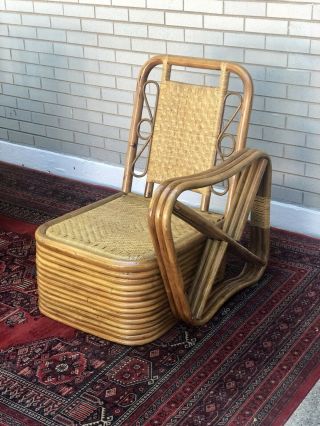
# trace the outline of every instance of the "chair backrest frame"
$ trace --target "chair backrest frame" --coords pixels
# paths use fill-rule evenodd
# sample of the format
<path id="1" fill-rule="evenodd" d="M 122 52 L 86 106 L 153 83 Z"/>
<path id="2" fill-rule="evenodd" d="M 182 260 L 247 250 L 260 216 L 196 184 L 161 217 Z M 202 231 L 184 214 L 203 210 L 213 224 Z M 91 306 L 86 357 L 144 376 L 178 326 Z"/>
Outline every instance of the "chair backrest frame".
<path id="1" fill-rule="evenodd" d="M 241 95 L 240 116 L 237 128 L 237 132 L 234 145 L 234 151 L 238 151 L 245 147 L 252 103 L 253 89 L 251 77 L 245 69 L 238 64 L 231 62 L 221 61 L 208 59 L 184 57 L 182 56 L 161 55 L 150 58 L 142 67 L 137 82 L 137 86 L 130 132 L 122 190 L 126 193 L 131 191 L 134 174 L 134 167 L 137 155 L 137 150 L 139 139 L 139 129 L 145 101 L 144 85 L 148 82 L 149 73 L 158 65 L 162 65 L 162 72 L 161 81 L 169 81 L 170 79 L 172 66 L 195 68 L 202 70 L 213 70 L 222 71 L 223 68 L 230 76 L 235 75 L 242 81 L 243 89 Z M 203 194 L 201 206 L 202 210 L 207 210 L 209 206 L 210 194 Z M 146 186 L 145 192 L 145 196 L 151 197 L 153 189 L 153 183 L 149 182 Z M 229 183 L 228 200 L 232 196 L 234 184 L 233 180 Z M 231 93 L 227 92 L 226 98 Z"/>

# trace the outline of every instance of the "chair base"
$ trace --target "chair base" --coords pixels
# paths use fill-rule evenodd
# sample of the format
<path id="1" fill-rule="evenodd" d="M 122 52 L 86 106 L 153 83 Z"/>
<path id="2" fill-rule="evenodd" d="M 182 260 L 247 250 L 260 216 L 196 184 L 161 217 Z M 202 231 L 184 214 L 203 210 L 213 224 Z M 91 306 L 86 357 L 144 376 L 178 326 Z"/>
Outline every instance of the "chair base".
<path id="1" fill-rule="evenodd" d="M 66 247 L 48 238 L 45 232 L 50 223 L 39 227 L 36 234 L 37 246 L 37 275 L 39 298 L 39 306 L 41 313 L 53 319 L 83 331 L 114 342 L 126 345 L 140 345 L 148 343 L 158 338 L 171 328 L 177 320 L 172 313 L 157 262 L 153 259 L 143 263 L 121 262 L 117 265 L 114 261 L 108 263 L 105 259 L 91 253 Z M 193 278 L 195 269 L 200 259 L 201 252 L 204 243 L 197 238 L 191 251 L 189 247 L 180 253 L 179 257 L 186 282 L 190 282 Z"/>

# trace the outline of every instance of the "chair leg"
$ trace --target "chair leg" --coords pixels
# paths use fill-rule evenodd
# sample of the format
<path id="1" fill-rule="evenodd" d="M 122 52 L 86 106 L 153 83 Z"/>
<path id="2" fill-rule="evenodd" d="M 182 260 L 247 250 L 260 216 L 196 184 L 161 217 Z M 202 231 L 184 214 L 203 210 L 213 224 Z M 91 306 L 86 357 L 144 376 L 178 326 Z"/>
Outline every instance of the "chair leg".
<path id="1" fill-rule="evenodd" d="M 216 282 L 212 288 L 208 302 L 202 314 L 201 318 L 193 318 L 192 325 L 202 325 L 209 321 L 216 312 L 223 306 L 226 301 L 241 290 L 255 284 L 262 276 L 265 271 L 267 265 L 259 265 L 247 262 L 244 266 L 240 274 L 234 277 Z M 269 237 L 270 231 L 267 229 L 252 227 L 251 232 L 251 239 L 250 237 L 252 251 L 258 256 L 264 258 L 268 257 L 269 247 Z"/>
<path id="2" fill-rule="evenodd" d="M 252 262 L 246 262 L 240 274 L 234 277 L 214 283 L 206 305 L 201 316 L 194 315 L 192 322 L 193 325 L 200 325 L 206 323 L 222 306 L 227 300 L 239 291 L 256 283 L 261 277 L 265 271 L 269 255 L 270 239 L 270 203 L 271 181 L 271 166 L 268 162 L 265 169 L 255 197 L 252 205 L 251 212 L 250 237 L 248 246 L 251 253 L 264 260 L 264 264 L 259 264 Z M 218 263 L 220 259 L 213 260 Z"/>
<path id="3" fill-rule="evenodd" d="M 190 324 L 197 325 L 207 322 L 228 298 L 243 288 L 253 284 L 260 278 L 266 267 L 269 249 L 269 208 L 270 200 L 271 168 L 268 158 L 261 156 L 246 167 L 239 173 L 232 200 L 229 206 L 224 219 L 221 223 L 215 225 L 191 209 L 176 201 L 174 192 L 172 197 L 168 196 L 170 187 L 162 189 L 154 203 L 151 216 L 151 228 L 159 263 L 165 272 L 163 276 L 171 305 L 174 305 L 174 313 L 176 317 Z M 186 286 L 181 271 L 173 239 L 171 225 L 171 214 L 178 216 L 208 238 L 193 283 Z M 242 271 L 238 276 L 228 279 L 221 279 L 221 265 L 224 261 L 228 247 L 233 248 L 246 264 Z M 248 249 L 238 243 L 251 213 L 251 237 Z"/>

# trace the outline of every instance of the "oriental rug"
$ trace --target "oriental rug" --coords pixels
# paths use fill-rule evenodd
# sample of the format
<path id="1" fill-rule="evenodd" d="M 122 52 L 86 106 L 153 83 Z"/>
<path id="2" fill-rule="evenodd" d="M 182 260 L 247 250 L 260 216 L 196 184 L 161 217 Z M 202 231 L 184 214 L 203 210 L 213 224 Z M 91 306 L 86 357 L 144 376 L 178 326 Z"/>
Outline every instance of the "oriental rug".
<path id="1" fill-rule="evenodd" d="M 50 426 L 165 425 L 283 425 L 320 376 L 320 287 L 320 240 L 273 229 L 271 241 L 271 256 L 267 272 L 257 285 L 241 292 L 229 301 L 207 325 L 195 328 L 179 323 L 161 338 L 147 345 L 136 347 L 128 347 L 113 343 L 76 330 L 42 316 L 37 307 L 34 230 L 37 225 L 50 218 L 105 196 L 111 192 L 108 188 L 96 187 L 0 163 L 0 355 L 0 426 L 27 426 L 46 425 Z"/>

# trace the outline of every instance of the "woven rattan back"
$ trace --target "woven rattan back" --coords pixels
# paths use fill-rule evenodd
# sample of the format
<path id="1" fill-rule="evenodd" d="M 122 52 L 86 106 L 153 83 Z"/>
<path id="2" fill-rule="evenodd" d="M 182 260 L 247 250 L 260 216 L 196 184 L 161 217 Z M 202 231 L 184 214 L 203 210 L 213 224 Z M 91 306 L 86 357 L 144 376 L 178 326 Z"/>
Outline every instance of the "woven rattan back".
<path id="1" fill-rule="evenodd" d="M 228 88 L 230 74 L 234 73 L 242 80 L 244 89 L 240 108 L 240 117 L 234 144 L 234 150 L 244 147 L 246 139 L 252 92 L 251 80 L 246 71 L 236 64 L 218 61 L 172 56 L 157 56 L 149 60 L 142 68 L 138 82 L 136 99 L 129 141 L 129 145 L 123 187 L 123 192 L 131 192 L 132 176 L 146 176 L 147 183 L 145 195 L 151 197 L 154 183 L 159 183 L 171 178 L 187 175 L 203 171 L 212 167 L 220 150 L 219 144 L 223 138 L 223 133 L 228 129 L 223 124 L 225 102 L 229 95 Z M 170 80 L 171 69 L 173 65 L 215 70 L 220 73 L 218 87 L 202 86 L 178 82 Z M 156 66 L 163 65 L 161 82 L 158 88 L 158 92 L 154 118 L 150 109 L 148 119 L 142 118 L 142 114 L 146 97 L 145 93 L 150 71 Z M 137 155 L 138 138 L 142 139 L 139 126 L 147 120 L 151 126 L 151 132 L 142 150 Z M 138 159 L 143 151 L 149 151 L 145 172 L 136 175 L 134 169 Z M 203 193 L 202 209 L 207 209 L 212 188 L 204 188 L 197 191 Z"/>
<path id="2" fill-rule="evenodd" d="M 227 73 L 223 70 L 220 87 L 216 88 L 186 84 L 170 81 L 165 81 L 161 83 L 153 133 L 147 178 L 147 182 L 155 182 L 159 183 L 169 178 L 196 173 L 209 168 L 213 165 L 216 153 L 217 140 L 220 131 L 222 114 L 227 84 Z"/>

